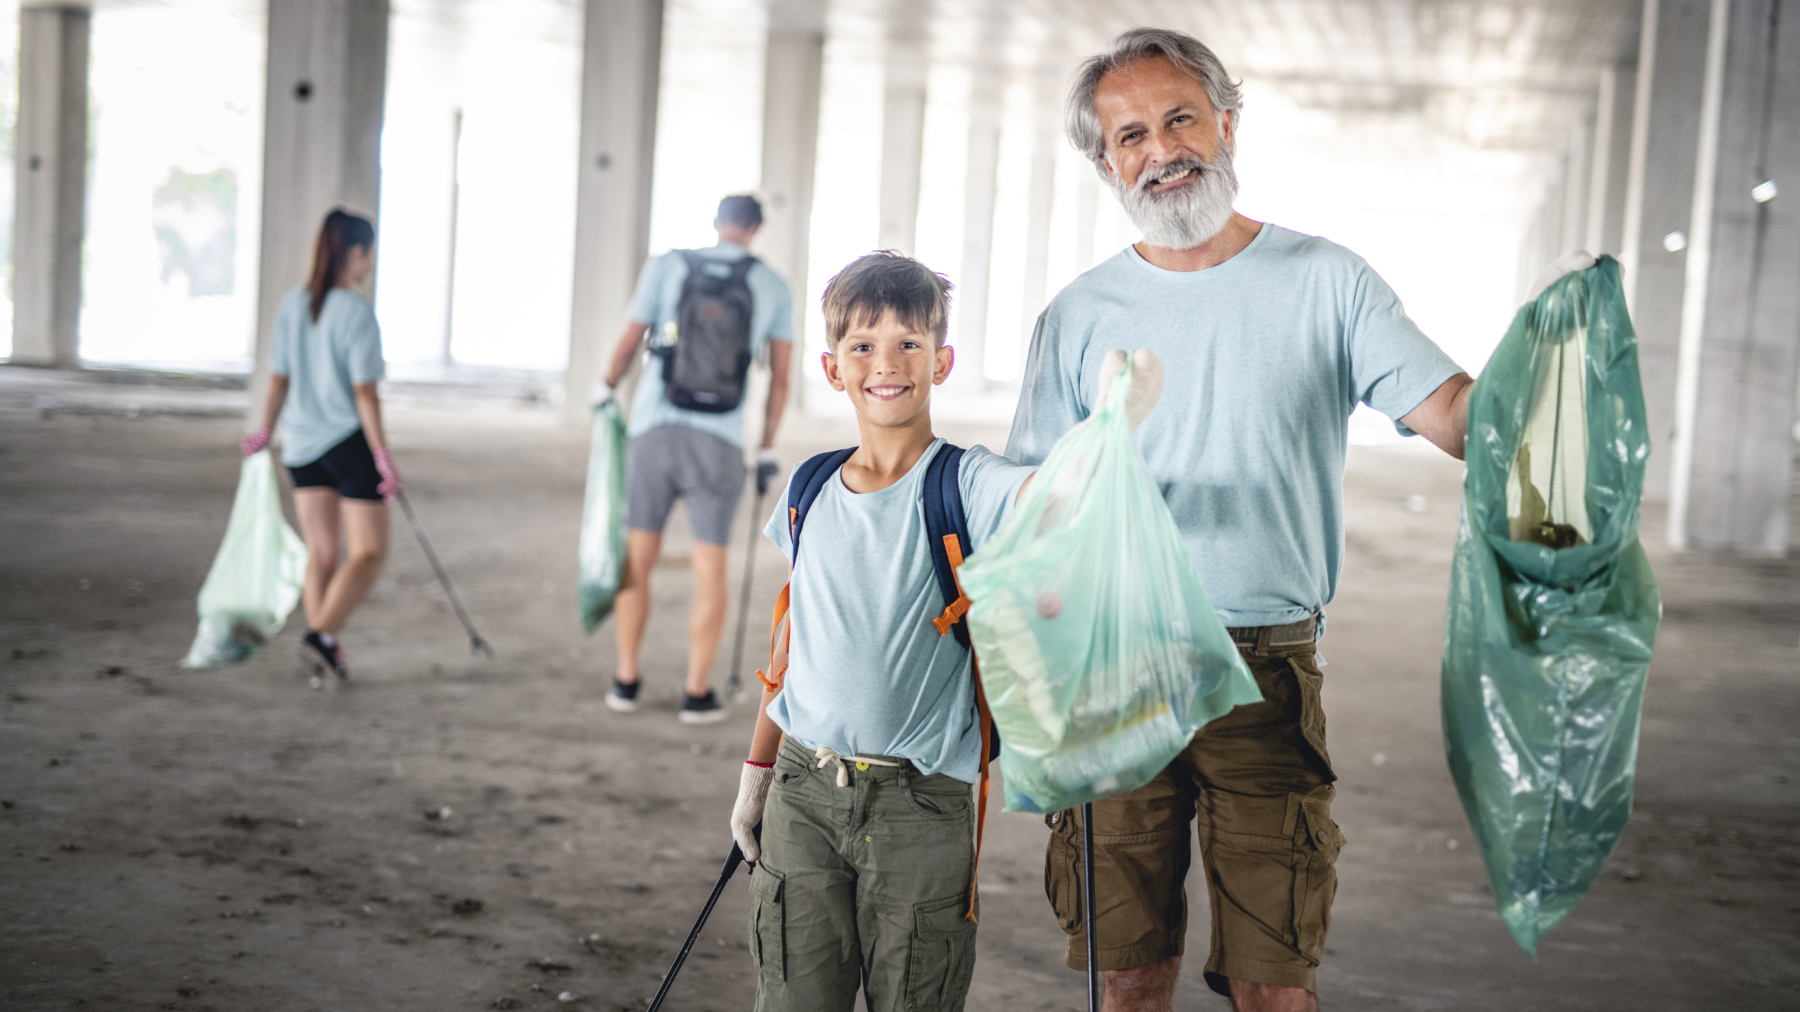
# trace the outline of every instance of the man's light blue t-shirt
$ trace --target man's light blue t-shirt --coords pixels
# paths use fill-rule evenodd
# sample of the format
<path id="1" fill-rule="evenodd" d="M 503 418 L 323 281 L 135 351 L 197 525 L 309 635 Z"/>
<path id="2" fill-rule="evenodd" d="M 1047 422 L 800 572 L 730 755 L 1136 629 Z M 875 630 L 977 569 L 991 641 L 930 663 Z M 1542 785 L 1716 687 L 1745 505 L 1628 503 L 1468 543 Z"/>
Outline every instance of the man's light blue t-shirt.
<path id="1" fill-rule="evenodd" d="M 1461 370 L 1408 319 L 1396 295 L 1360 257 L 1326 240 L 1265 224 L 1247 248 L 1218 266 L 1190 273 L 1155 268 L 1130 247 L 1077 278 L 1049 304 L 1037 324 L 1006 454 L 1019 462 L 1040 463 L 1056 439 L 1089 414 L 1097 396 L 1100 363 L 1110 348 L 1151 348 L 1165 364 L 1165 391 L 1134 437 L 1164 495 L 1211 601 L 1228 627 L 1292 623 L 1322 609 L 1334 597 L 1343 555 L 1342 480 L 1349 414 L 1360 401 L 1398 420 Z"/>
<path id="2" fill-rule="evenodd" d="M 635 436 L 664 425 L 683 424 L 717 435 L 735 446 L 743 446 L 743 401 L 734 411 L 718 413 L 699 412 L 675 407 L 664 394 L 661 360 L 651 357 L 646 364 L 631 407 L 628 435 Z M 689 269 L 680 251 L 671 251 L 650 261 L 643 270 L 627 313 L 631 321 L 649 325 L 652 338 L 667 324 L 676 321 L 681 291 Z M 745 275 L 752 299 L 751 341 L 753 357 L 760 357 L 767 340 L 794 340 L 792 299 L 785 281 L 761 260 Z M 713 247 L 694 251 L 704 258 L 730 263 L 749 255 L 744 247 L 722 241 Z"/>
<path id="3" fill-rule="evenodd" d="M 906 758 L 926 774 L 941 773 L 972 784 L 978 778 L 980 738 L 969 651 L 930 624 L 946 607 L 930 553 L 922 500 L 926 468 L 945 443 L 938 438 L 900 482 L 878 492 L 853 493 L 833 474 L 811 506 L 800 538 L 804 550 L 795 564 L 789 537 L 785 491 L 764 531 L 794 566 L 790 586 L 791 643 L 784 688 L 766 710 L 783 732 L 809 748 L 828 747 L 843 755 L 882 755 Z M 974 553 L 997 528 L 1033 468 L 1023 467 L 976 445 L 960 460 L 959 485 Z"/>
<path id="4" fill-rule="evenodd" d="M 302 286 L 287 294 L 277 310 L 270 355 L 270 372 L 289 378 L 289 391 L 280 416 L 283 464 L 294 467 L 312 463 L 361 427 L 352 386 L 380 381 L 385 373 L 379 328 L 370 302 L 351 290 L 336 287 L 327 293 L 317 322 L 310 317 L 310 291 Z"/>

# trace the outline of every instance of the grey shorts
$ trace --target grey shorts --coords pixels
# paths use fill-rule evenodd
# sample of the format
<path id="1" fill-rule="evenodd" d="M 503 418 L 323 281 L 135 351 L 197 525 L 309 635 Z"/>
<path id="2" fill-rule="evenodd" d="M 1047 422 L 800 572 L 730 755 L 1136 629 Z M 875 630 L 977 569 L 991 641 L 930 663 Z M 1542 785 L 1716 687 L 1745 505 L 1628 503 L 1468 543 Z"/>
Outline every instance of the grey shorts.
<path id="1" fill-rule="evenodd" d="M 680 423 L 661 426 L 629 439 L 627 451 L 627 527 L 661 534 L 677 497 L 686 499 L 695 540 L 721 546 L 728 543 L 736 506 L 744 488 L 747 472 L 741 449 L 717 436 Z"/>

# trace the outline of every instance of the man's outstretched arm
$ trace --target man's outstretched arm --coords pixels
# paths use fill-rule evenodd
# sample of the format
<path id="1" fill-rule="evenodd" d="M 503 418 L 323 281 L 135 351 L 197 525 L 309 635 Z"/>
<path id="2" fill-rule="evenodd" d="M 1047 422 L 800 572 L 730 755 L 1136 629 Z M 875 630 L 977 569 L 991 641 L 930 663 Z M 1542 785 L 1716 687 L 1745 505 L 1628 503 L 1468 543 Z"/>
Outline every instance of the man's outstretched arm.
<path id="1" fill-rule="evenodd" d="M 1459 373 L 1445 381 L 1419 405 L 1400 419 L 1403 425 L 1422 436 L 1454 458 L 1460 460 L 1464 459 L 1469 397 L 1474 381 L 1467 373 Z"/>

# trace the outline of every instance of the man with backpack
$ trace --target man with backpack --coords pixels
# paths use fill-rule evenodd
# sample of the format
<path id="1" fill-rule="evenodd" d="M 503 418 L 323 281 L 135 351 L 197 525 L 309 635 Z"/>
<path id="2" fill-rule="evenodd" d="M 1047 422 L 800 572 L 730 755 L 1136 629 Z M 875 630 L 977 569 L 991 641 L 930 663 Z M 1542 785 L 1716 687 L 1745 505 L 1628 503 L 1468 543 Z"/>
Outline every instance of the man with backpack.
<path id="1" fill-rule="evenodd" d="M 692 562 L 696 583 L 689 624 L 689 662 L 680 721 L 707 724 L 724 718 L 724 707 L 708 683 L 727 613 L 727 542 L 746 475 L 743 453 L 744 405 L 749 364 L 764 353 L 771 373 L 757 462 L 760 481 L 767 481 L 777 469 L 772 449 L 787 396 L 794 327 L 791 295 L 783 279 L 747 251 L 762 222 L 761 204 L 751 195 L 732 195 L 721 200 L 714 224 L 720 242 L 707 249 L 670 251 L 645 265 L 628 311 L 629 317 L 595 401 L 608 401 L 647 339 L 650 355 L 629 412 L 627 463 L 627 565 L 616 601 L 618 664 L 607 705 L 617 712 L 634 712 L 638 707 L 641 647 L 650 611 L 650 576 L 660 554 L 663 529 L 676 498 L 686 499 L 693 533 Z"/>

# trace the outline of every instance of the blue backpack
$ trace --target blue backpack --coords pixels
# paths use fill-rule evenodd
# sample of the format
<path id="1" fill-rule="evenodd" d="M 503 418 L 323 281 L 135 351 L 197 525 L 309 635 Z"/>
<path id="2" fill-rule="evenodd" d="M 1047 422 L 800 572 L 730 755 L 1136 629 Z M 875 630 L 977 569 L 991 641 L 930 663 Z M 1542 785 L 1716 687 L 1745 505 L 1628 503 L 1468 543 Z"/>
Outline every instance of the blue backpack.
<path id="1" fill-rule="evenodd" d="M 959 468 L 965 449 L 946 443 L 927 466 L 922 497 L 929 540 L 937 581 L 946 604 L 943 612 L 932 620 L 940 635 L 954 635 L 958 643 L 973 652 L 966 617 L 971 601 L 962 591 L 956 572 L 966 558 L 965 546 L 971 545 L 959 484 Z M 788 487 L 788 510 L 791 557 L 796 559 L 805 518 L 815 499 L 857 449 L 853 447 L 812 456 L 798 467 Z M 976 658 L 970 656 L 982 742 L 979 763 L 979 786 L 975 864 L 978 868 L 990 779 L 989 764 L 999 753 L 999 737 L 982 690 Z M 771 692 L 780 690 L 787 666 L 775 671 L 773 661 L 775 639 L 789 610 L 790 587 L 784 586 L 778 597 L 771 629 L 771 675 L 758 671 L 758 677 Z M 967 918 L 974 922 L 975 891 L 972 881 Z"/>

